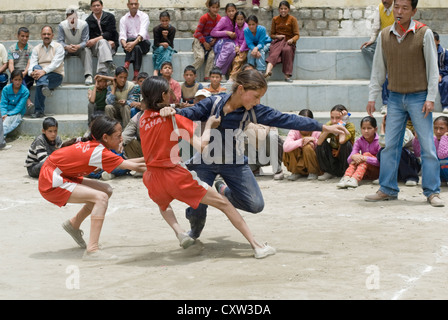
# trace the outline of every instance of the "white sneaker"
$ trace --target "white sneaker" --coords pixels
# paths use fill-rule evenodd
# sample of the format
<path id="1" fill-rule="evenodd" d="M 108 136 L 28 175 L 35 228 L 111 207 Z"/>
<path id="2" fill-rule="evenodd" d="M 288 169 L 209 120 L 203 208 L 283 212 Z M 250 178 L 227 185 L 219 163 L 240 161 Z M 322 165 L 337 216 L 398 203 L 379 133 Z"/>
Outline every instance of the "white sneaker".
<path id="1" fill-rule="evenodd" d="M 184 249 L 186 249 L 195 243 L 195 239 L 191 238 L 187 233 L 181 233 L 177 235 L 177 237 L 179 241 L 179 245 Z"/>
<path id="2" fill-rule="evenodd" d="M 307 180 L 316 180 L 318 178 L 317 174 L 310 173 L 307 178 Z"/>
<path id="3" fill-rule="evenodd" d="M 358 186 L 358 180 L 352 177 L 351 176 L 345 184 L 346 187 L 357 188 Z"/>
<path id="4" fill-rule="evenodd" d="M 448 107 L 447 106 L 442 108 L 442 113 L 447 114 L 448 112 Z"/>
<path id="5" fill-rule="evenodd" d="M 376 179 L 372 181 L 372 184 L 375 185 L 379 185 L 379 179 Z"/>
<path id="6" fill-rule="evenodd" d="M 346 188 L 347 186 L 348 181 L 349 183 L 350 177 L 348 176 L 343 176 L 337 184 L 336 183 L 337 188 Z"/>
<path id="7" fill-rule="evenodd" d="M 406 186 L 416 186 L 417 184 L 417 182 L 413 180 L 407 180 L 405 183 Z"/>
<path id="8" fill-rule="evenodd" d="M 286 178 L 291 181 L 295 181 L 302 177 L 302 175 L 300 174 L 295 173 L 290 175 Z"/>
<path id="9" fill-rule="evenodd" d="M 323 175 L 319 176 L 318 175 L 318 180 L 320 181 L 324 181 L 330 179 L 334 177 L 333 175 L 327 172 L 326 171 Z"/>
<path id="10" fill-rule="evenodd" d="M 246 5 L 246 1 L 241 1 L 241 0 L 237 2 L 236 1 L 235 6 L 239 7 L 237 6 L 245 6 Z"/>
<path id="11" fill-rule="evenodd" d="M 115 175 L 111 173 L 109 173 L 105 171 L 101 174 L 102 179 L 106 181 L 115 178 Z"/>
<path id="12" fill-rule="evenodd" d="M 258 259 L 264 258 L 270 255 L 274 255 L 276 252 L 275 248 L 271 247 L 266 242 L 262 248 L 255 248 L 254 251 L 255 251 L 254 256 L 257 260 Z"/>
<path id="13" fill-rule="evenodd" d="M 93 80 L 92 75 L 91 77 L 90 75 L 86 77 L 85 80 L 85 85 L 88 86 L 92 85 L 93 84 Z"/>
<path id="14" fill-rule="evenodd" d="M 284 179 L 284 175 L 283 172 L 279 172 L 275 174 L 274 175 L 274 180 L 282 180 Z"/>
<path id="15" fill-rule="evenodd" d="M 130 171 L 130 175 L 134 177 L 135 178 L 143 177 L 143 173 L 142 172 L 134 171 Z"/>
<path id="16" fill-rule="evenodd" d="M 253 5 L 253 10 L 257 11 L 258 9 L 259 11 L 259 6 L 257 5 Z"/>
<path id="17" fill-rule="evenodd" d="M 2 148 L 0 148 L 0 150 L 7 150 L 11 148 L 13 146 L 9 144 L 7 144 Z"/>
<path id="18" fill-rule="evenodd" d="M 382 113 L 380 114 L 387 114 L 387 105 L 383 105 L 381 108 L 380 112 Z"/>

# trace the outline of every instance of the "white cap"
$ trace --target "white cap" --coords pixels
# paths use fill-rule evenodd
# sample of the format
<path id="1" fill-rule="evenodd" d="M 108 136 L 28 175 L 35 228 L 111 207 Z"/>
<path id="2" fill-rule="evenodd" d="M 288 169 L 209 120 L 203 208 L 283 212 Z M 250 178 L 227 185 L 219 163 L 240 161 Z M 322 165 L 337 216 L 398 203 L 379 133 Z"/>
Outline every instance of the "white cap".
<path id="1" fill-rule="evenodd" d="M 77 13 L 78 7 L 73 5 L 69 6 L 66 10 L 66 15 L 78 14 Z"/>
<path id="2" fill-rule="evenodd" d="M 206 98 L 211 96 L 211 92 L 205 89 L 201 89 L 197 91 L 194 97 L 196 97 L 201 96 L 201 95 L 206 97 Z"/>

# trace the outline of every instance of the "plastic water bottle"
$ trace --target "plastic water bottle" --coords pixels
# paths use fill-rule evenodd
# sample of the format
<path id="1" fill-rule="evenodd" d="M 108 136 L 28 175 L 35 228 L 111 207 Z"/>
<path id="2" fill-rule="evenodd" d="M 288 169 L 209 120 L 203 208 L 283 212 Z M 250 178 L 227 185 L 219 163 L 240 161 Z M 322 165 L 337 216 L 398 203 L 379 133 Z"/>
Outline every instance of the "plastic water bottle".
<path id="1" fill-rule="evenodd" d="M 348 122 L 351 115 L 352 114 L 348 113 L 347 114 L 346 113 L 338 123 L 340 125 L 346 126 L 347 121 Z"/>

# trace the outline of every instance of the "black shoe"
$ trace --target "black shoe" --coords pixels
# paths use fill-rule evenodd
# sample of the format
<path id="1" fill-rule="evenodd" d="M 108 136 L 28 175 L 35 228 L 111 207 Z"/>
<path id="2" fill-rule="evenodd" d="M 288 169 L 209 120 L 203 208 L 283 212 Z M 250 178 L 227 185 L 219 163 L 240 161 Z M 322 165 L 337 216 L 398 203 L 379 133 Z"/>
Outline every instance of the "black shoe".
<path id="1" fill-rule="evenodd" d="M 32 116 L 30 117 L 35 118 L 41 118 L 45 116 L 46 115 L 42 112 L 36 112 L 30 115 Z"/>

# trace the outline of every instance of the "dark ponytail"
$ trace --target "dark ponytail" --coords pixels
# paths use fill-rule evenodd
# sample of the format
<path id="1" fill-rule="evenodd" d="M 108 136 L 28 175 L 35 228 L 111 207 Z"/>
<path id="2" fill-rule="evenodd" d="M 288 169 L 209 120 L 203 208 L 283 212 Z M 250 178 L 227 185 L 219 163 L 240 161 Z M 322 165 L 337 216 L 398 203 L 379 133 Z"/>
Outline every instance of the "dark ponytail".
<path id="1" fill-rule="evenodd" d="M 142 103 L 145 109 L 150 109 L 156 111 L 160 110 L 165 105 L 161 106 L 158 104 L 163 104 L 163 93 L 168 94 L 170 91 L 170 86 L 167 80 L 160 76 L 153 76 L 144 80 L 144 81 L 141 87 L 141 91 L 143 99 Z"/>
<path id="2" fill-rule="evenodd" d="M 115 128 L 119 121 L 104 115 L 101 115 L 92 121 L 90 128 L 90 134 L 86 137 L 78 138 L 74 138 L 63 143 L 61 147 L 66 147 L 74 144 L 78 142 L 83 142 L 95 140 L 102 142 L 102 138 L 104 134 L 111 135 L 115 132 Z"/>

